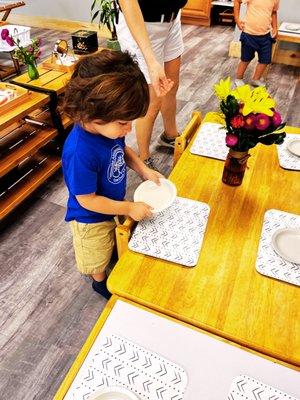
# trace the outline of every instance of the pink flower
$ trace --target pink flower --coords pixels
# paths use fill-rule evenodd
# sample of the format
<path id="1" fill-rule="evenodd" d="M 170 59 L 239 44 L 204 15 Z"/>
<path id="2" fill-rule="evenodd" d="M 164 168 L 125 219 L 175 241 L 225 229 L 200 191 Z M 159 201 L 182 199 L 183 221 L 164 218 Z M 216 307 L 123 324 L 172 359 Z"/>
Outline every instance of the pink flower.
<path id="1" fill-rule="evenodd" d="M 255 120 L 255 127 L 259 130 L 265 130 L 269 127 L 270 123 L 270 119 L 267 115 L 260 113 L 261 114 L 257 114 Z"/>
<path id="2" fill-rule="evenodd" d="M 248 130 L 253 130 L 255 127 L 255 121 L 256 119 L 254 114 L 251 113 L 247 115 L 244 120 L 245 122 L 244 128 Z"/>
<path id="3" fill-rule="evenodd" d="M 225 140 L 226 144 L 230 147 L 231 147 L 235 146 L 238 142 L 238 140 L 237 136 L 231 134 L 227 134 Z"/>
<path id="4" fill-rule="evenodd" d="M 2 29 L 1 34 L 1 38 L 2 40 L 6 40 L 6 39 L 9 35 L 9 30 L 5 28 L 6 29 Z"/>
<path id="5" fill-rule="evenodd" d="M 14 46 L 14 42 L 12 38 L 13 37 L 8 36 L 6 37 L 6 41 L 10 46 Z"/>
<path id="6" fill-rule="evenodd" d="M 31 55 L 34 51 L 34 50 L 32 46 L 31 45 L 28 49 L 28 51 Z"/>
<path id="7" fill-rule="evenodd" d="M 230 121 L 232 127 L 236 129 L 243 127 L 245 123 L 244 120 L 243 116 L 241 115 L 237 115 L 233 117 Z"/>
<path id="8" fill-rule="evenodd" d="M 281 114 L 279 112 L 275 111 L 274 112 L 274 113 L 272 117 L 272 122 L 275 127 L 279 126 L 281 124 L 282 120 Z"/>

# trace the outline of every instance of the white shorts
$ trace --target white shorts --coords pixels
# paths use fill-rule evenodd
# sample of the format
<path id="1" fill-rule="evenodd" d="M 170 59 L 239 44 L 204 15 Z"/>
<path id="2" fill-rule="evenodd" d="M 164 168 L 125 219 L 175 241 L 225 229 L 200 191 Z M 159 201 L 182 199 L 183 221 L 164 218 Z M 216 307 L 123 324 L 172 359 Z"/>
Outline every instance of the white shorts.
<path id="1" fill-rule="evenodd" d="M 175 20 L 171 22 L 163 22 L 165 23 L 157 22 L 145 22 L 146 27 L 153 50 L 157 60 L 161 64 L 175 59 L 182 55 L 184 50 L 181 26 L 181 13 L 179 12 Z M 146 62 L 143 55 L 126 24 L 123 14 L 120 11 L 119 18 L 119 22 L 116 27 L 117 29 L 117 34 L 121 49 L 123 51 L 127 50 L 130 54 L 135 56 L 140 68 L 144 75 L 148 83 L 151 83 Z"/>

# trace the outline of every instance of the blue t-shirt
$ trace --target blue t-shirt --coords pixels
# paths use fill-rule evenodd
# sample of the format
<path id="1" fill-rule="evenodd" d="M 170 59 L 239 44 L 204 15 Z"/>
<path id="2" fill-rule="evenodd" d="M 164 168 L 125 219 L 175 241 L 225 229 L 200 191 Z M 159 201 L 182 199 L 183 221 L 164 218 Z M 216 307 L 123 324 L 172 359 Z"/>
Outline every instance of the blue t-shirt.
<path id="1" fill-rule="evenodd" d="M 125 198 L 127 171 L 124 158 L 125 138 L 111 139 L 107 138 L 101 135 L 92 134 L 86 131 L 79 125 L 75 124 L 64 144 L 62 156 L 62 167 L 65 181 L 69 191 L 69 197 L 67 205 L 66 221 L 74 220 L 84 223 L 93 223 L 107 221 L 112 219 L 112 215 L 103 214 L 91 211 L 84 208 L 80 205 L 75 196 L 93 193 L 115 200 L 121 201 Z"/>

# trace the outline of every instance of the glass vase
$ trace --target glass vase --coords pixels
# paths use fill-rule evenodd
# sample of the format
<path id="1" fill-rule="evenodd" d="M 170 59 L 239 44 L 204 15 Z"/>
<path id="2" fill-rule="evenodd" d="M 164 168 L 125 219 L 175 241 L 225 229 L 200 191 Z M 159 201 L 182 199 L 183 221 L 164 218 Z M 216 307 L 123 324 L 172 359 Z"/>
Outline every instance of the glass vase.
<path id="1" fill-rule="evenodd" d="M 27 66 L 28 70 L 27 68 L 28 75 L 31 80 L 35 80 L 35 79 L 39 78 L 39 72 L 35 64 L 33 63 L 28 63 Z"/>
<path id="2" fill-rule="evenodd" d="M 232 186 L 238 186 L 242 183 L 245 172 L 247 165 L 248 158 L 250 157 L 248 151 L 240 152 L 230 149 L 226 158 L 223 172 L 222 181 L 226 184 Z"/>

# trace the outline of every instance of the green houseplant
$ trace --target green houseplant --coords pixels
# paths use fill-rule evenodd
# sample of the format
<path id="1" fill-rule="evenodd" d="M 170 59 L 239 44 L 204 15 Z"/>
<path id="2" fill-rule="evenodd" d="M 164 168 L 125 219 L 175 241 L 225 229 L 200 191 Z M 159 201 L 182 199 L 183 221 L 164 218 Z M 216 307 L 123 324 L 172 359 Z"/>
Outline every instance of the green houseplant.
<path id="1" fill-rule="evenodd" d="M 94 22 L 97 18 L 99 26 L 101 25 L 106 26 L 111 34 L 111 39 L 107 39 L 107 47 L 114 50 L 120 50 L 120 46 L 117 38 L 116 27 L 115 25 L 118 21 L 119 9 L 115 0 L 93 0 L 91 7 L 91 13 L 92 17 L 91 22 Z"/>

